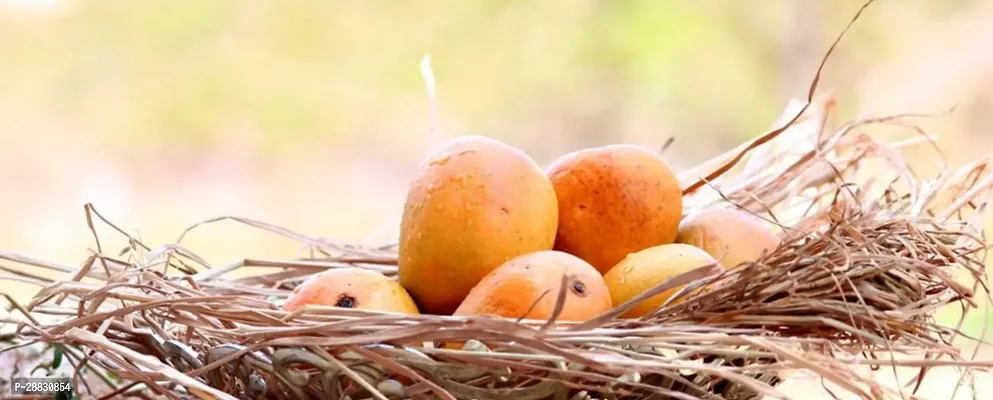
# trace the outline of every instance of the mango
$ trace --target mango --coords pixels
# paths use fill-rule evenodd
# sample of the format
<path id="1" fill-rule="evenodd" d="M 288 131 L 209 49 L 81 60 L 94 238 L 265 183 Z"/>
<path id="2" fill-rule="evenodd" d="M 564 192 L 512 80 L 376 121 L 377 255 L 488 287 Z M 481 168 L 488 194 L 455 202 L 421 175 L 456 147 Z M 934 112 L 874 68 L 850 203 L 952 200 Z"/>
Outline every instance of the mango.
<path id="1" fill-rule="evenodd" d="M 396 281 L 378 272 L 352 267 L 328 270 L 311 276 L 298 286 L 294 290 L 283 305 L 283 310 L 294 311 L 306 305 L 320 305 L 411 314 L 418 314 L 419 310 L 406 290 Z"/>
<path id="2" fill-rule="evenodd" d="M 570 254 L 556 251 L 542 251 L 513 258 L 490 273 L 473 289 L 453 315 L 489 315 L 510 318 L 545 320 L 552 318 L 565 275 L 566 295 L 558 320 L 565 321 L 585 321 L 608 311 L 612 308 L 610 293 L 600 272 L 581 259 Z"/>
<path id="3" fill-rule="evenodd" d="M 738 267 L 745 263 L 758 261 L 764 252 L 770 252 L 778 247 L 780 239 L 770 224 L 747 212 L 735 209 L 724 209 L 717 208 L 705 210 L 682 221 L 676 241 L 701 248 L 715 258 L 720 260 L 723 265 L 730 269 Z"/>
<path id="4" fill-rule="evenodd" d="M 559 206 L 559 226 L 554 248 L 580 257 L 604 273 L 629 254 L 654 246 L 671 243 L 675 240 L 682 212 L 682 192 L 677 178 L 661 156 L 642 146 L 619 144 L 575 151 L 559 158 L 548 167 L 547 174 L 555 189 Z"/>
<path id="5" fill-rule="evenodd" d="M 552 248 L 558 223 L 558 205 L 553 187 L 538 164 L 521 150 L 496 140 L 479 136 L 462 136 L 443 146 L 424 163 L 410 184 L 401 220 L 398 266 L 399 281 L 407 289 L 424 313 L 451 314 L 466 296 L 487 274 L 514 257 Z"/>
<path id="6" fill-rule="evenodd" d="M 676 276 L 696 268 L 712 264 L 718 264 L 717 272 L 723 272 L 723 267 L 708 253 L 696 247 L 684 244 L 667 244 L 649 248 L 629 255 L 604 275 L 604 280 L 610 292 L 613 304 L 618 306 L 630 300 Z M 637 318 L 648 314 L 656 310 L 684 286 L 678 286 L 642 301 L 622 315 L 623 318 Z M 682 297 L 677 303 L 686 298 Z"/>

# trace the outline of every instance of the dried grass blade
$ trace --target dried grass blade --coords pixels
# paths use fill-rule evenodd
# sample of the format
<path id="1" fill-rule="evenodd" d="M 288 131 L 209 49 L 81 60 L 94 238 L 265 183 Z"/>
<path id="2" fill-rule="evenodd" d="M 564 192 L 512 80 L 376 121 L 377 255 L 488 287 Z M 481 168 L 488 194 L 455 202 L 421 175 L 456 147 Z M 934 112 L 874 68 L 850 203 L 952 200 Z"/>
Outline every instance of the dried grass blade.
<path id="1" fill-rule="evenodd" d="M 77 328 L 73 328 L 66 332 L 64 336 L 71 341 L 85 345 L 92 348 L 101 348 L 109 350 L 126 358 L 137 365 L 150 369 L 153 373 L 158 373 L 182 385 L 202 398 L 208 399 L 237 400 L 235 397 L 206 385 L 199 381 L 189 377 L 151 357 L 136 352 L 126 347 L 113 343 L 103 336 Z"/>

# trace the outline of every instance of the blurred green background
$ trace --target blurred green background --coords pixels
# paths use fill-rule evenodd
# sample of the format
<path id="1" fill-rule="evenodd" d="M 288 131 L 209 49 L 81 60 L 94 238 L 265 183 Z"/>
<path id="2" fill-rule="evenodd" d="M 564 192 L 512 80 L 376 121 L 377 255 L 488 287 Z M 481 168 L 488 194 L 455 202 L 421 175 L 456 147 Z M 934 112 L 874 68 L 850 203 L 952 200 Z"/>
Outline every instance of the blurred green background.
<path id="1" fill-rule="evenodd" d="M 81 207 L 87 202 L 151 244 L 171 243 L 186 226 L 219 215 L 249 216 L 310 234 L 378 244 L 394 238 L 407 180 L 432 144 L 463 133 L 485 134 L 524 148 L 543 166 L 566 151 L 619 141 L 658 147 L 670 136 L 677 140 L 666 156 L 675 167 L 685 169 L 769 128 L 791 97 L 804 97 L 820 56 L 862 3 L 854 0 L 656 1 L 551 0 L 530 2 L 480 1 L 216 1 L 0 0 L 0 222 L 0 247 L 74 265 L 86 257 L 92 244 Z M 920 123 L 937 135 L 952 164 L 963 164 L 993 149 L 993 2 L 974 0 L 883 1 L 872 6 L 839 48 L 824 73 L 821 87 L 836 92 L 843 121 L 863 113 L 938 112 L 959 104 L 956 113 Z M 297 244 L 236 225 L 220 225 L 197 232 L 185 243 L 211 262 L 221 264 L 241 258 L 293 255 Z M 429 134 L 429 107 L 417 63 L 430 52 L 438 89 L 439 135 Z M 1 281 L 4 291 L 26 301 L 36 289 Z M 977 335 L 987 321 L 973 318 L 967 328 Z M 919 169 L 937 173 L 934 163 L 921 159 Z M 947 385 L 934 387 L 935 399 L 947 394 Z"/>

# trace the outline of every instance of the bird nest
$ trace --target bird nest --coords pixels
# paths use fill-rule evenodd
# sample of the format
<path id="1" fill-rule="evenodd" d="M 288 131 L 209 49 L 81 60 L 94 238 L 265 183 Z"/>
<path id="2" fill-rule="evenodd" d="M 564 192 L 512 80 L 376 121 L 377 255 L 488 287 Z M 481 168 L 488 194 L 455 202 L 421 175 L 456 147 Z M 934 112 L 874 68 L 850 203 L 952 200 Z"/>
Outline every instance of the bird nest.
<path id="1" fill-rule="evenodd" d="M 681 174 L 687 211 L 737 206 L 782 227 L 785 240 L 761 258 L 714 276 L 708 265 L 679 275 L 602 315 L 584 322 L 517 320 L 480 316 L 405 315 L 313 305 L 288 313 L 279 304 L 307 277 L 328 268 L 359 267 L 396 275 L 396 247 L 367 248 L 309 236 L 250 219 L 227 217 L 206 222 L 234 221 L 302 242 L 310 252 L 308 258 L 248 259 L 226 266 L 210 265 L 178 242 L 153 248 L 105 219 L 92 207 L 86 206 L 87 220 L 96 237 L 96 224 L 111 226 L 128 242 L 122 251 L 107 250 L 107 238 L 96 238 L 96 252 L 76 269 L 12 253 L 0 253 L 0 258 L 18 264 L 65 273 L 65 278 L 51 282 L 24 269 L 6 268 L 0 279 L 44 285 L 28 304 L 12 303 L 6 323 L 17 328 L 4 336 L 2 355 L 15 360 L 13 376 L 61 370 L 74 380 L 76 395 L 104 399 L 119 396 L 224 399 L 297 398 L 360 399 L 729 399 L 787 398 L 778 388 L 780 383 L 802 371 L 858 398 L 877 399 L 906 396 L 905 388 L 883 385 L 861 371 L 860 367 L 919 367 L 917 386 L 928 369 L 956 365 L 967 378 L 972 369 L 993 365 L 967 359 L 953 341 L 965 334 L 935 321 L 936 310 L 955 304 L 968 313 L 987 292 L 982 220 L 993 180 L 987 159 L 927 180 L 917 177 L 900 154 L 906 147 L 935 144 L 922 132 L 904 141 L 884 142 L 862 132 L 867 125 L 887 124 L 914 128 L 908 116 L 868 117 L 832 127 L 834 102 L 830 95 L 815 98 L 816 78 L 807 100 L 788 109 L 779 127 Z M 682 285 L 678 294 L 649 315 L 635 319 L 618 317 L 643 299 Z M 265 272 L 245 276 L 238 270 L 265 266 Z M 459 349 L 439 344 L 462 343 Z"/>

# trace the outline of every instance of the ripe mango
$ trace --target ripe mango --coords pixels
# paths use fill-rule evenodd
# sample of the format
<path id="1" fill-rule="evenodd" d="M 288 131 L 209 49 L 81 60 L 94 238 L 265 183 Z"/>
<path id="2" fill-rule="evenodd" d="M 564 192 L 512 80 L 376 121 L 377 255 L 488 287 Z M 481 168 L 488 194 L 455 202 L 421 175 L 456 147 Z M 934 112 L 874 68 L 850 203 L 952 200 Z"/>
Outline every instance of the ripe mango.
<path id="1" fill-rule="evenodd" d="M 612 308 L 610 294 L 599 271 L 581 259 L 567 253 L 555 251 L 542 251 L 513 258 L 490 273 L 473 289 L 453 315 L 491 315 L 509 318 L 520 318 L 546 320 L 552 317 L 565 275 L 570 277 L 566 283 L 566 298 L 558 318 L 562 321 L 584 321 L 606 312 Z"/>
<path id="2" fill-rule="evenodd" d="M 642 146 L 621 144 L 581 150 L 564 155 L 549 166 L 547 173 L 555 189 L 559 205 L 559 226 L 554 248 L 580 257 L 604 273 L 629 254 L 654 246 L 671 243 L 675 240 L 682 212 L 682 192 L 677 178 L 661 156 Z"/>
<path id="3" fill-rule="evenodd" d="M 283 310 L 294 311 L 306 305 L 321 305 L 412 314 L 418 314 L 419 312 L 414 302 L 404 288 L 396 281 L 377 272 L 353 267 L 328 270 L 311 276 L 295 288 L 284 304 Z"/>
<path id="4" fill-rule="evenodd" d="M 780 239 L 770 225 L 753 215 L 737 209 L 709 209 L 683 219 L 676 242 L 688 244 L 701 248 L 715 258 L 720 259 L 722 265 L 730 269 L 736 268 L 744 263 L 757 261 L 764 252 L 770 252 L 778 246 Z"/>
<path id="5" fill-rule="evenodd" d="M 706 252 L 696 247 L 684 244 L 667 244 L 649 248 L 629 255 L 604 275 L 605 282 L 610 291 L 614 305 L 618 306 L 630 300 L 676 276 L 699 267 L 718 263 L 715 259 Z M 625 318 L 634 318 L 646 315 L 654 311 L 680 290 L 681 286 L 661 293 L 644 300 L 621 316 Z M 719 267 L 718 271 L 723 271 L 723 267 Z"/>
<path id="6" fill-rule="evenodd" d="M 558 223 L 558 205 L 553 187 L 541 168 L 521 150 L 496 140 L 478 136 L 463 136 L 448 143 L 426 161 L 410 184 L 401 220 L 398 267 L 400 283 L 408 290 L 423 312 L 438 314 L 451 314 L 482 278 L 505 262 L 518 256 L 552 248 Z"/>

